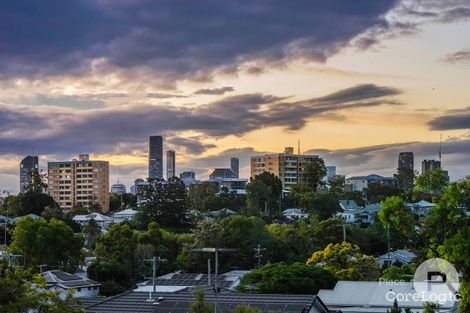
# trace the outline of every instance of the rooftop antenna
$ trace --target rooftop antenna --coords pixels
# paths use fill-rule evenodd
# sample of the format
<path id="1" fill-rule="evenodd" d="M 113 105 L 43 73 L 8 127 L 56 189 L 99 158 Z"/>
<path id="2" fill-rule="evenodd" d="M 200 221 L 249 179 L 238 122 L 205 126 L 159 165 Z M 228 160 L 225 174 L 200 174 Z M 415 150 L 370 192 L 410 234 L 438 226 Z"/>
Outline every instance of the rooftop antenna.
<path id="1" fill-rule="evenodd" d="M 300 149 L 300 139 L 298 139 L 298 154 L 300 155 L 301 154 Z"/>
<path id="2" fill-rule="evenodd" d="M 32 156 L 36 155 L 35 154 L 35 146 L 36 145 L 32 144 Z"/>

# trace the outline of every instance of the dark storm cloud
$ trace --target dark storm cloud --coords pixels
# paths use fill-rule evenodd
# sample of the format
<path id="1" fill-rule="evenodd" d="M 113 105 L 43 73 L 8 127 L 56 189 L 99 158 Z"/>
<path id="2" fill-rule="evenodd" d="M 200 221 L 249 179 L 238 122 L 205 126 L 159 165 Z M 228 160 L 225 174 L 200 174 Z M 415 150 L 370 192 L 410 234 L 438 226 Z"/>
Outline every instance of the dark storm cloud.
<path id="1" fill-rule="evenodd" d="M 465 110 L 469 113 L 465 113 L 452 115 L 447 115 L 436 118 L 428 122 L 428 124 L 432 130 L 445 130 L 466 129 L 470 129 L 470 111 L 470 107 Z"/>
<path id="2" fill-rule="evenodd" d="M 453 64 L 470 62 L 470 49 L 463 49 L 465 50 L 457 51 L 457 52 L 446 55 L 444 59 L 445 62 Z"/>
<path id="3" fill-rule="evenodd" d="M 194 92 L 194 94 L 199 95 L 222 95 L 226 93 L 236 90 L 232 87 L 227 86 L 225 87 L 210 89 L 200 89 Z"/>
<path id="4" fill-rule="evenodd" d="M 152 72 L 169 81 L 184 78 L 207 79 L 214 70 L 225 72 L 238 71 L 238 65 L 246 61 L 261 60 L 271 62 L 293 58 L 300 58 L 323 61 L 363 31 L 384 21 L 383 15 L 399 1 L 395 0 L 373 0 L 351 1 L 347 0 L 255 1 L 236 0 L 224 1 L 213 0 L 199 1 L 146 0 L 128 1 L 55 1 L 43 2 L 37 1 L 1 1 L 0 6 L 0 71 L 3 78 L 23 76 L 86 74 L 90 69 L 90 61 L 94 59 L 104 60 L 104 68 L 138 69 Z"/>
<path id="5" fill-rule="evenodd" d="M 214 148 L 216 146 L 213 144 L 205 144 L 200 141 L 200 138 L 186 138 L 175 136 L 165 140 L 167 144 L 168 142 L 173 148 L 175 150 L 179 151 L 184 150 L 186 154 L 192 155 L 196 155 L 201 154 L 210 148 Z"/>
<path id="6" fill-rule="evenodd" d="M 163 134 L 171 136 L 179 132 L 190 131 L 198 132 L 210 137 L 225 137 L 231 135 L 240 136 L 252 131 L 268 127 L 281 127 L 288 130 L 300 129 L 312 118 L 320 118 L 324 115 L 356 108 L 399 104 L 392 97 L 402 92 L 393 88 L 366 84 L 345 89 L 326 96 L 302 101 L 289 101 L 285 98 L 259 94 L 236 95 L 195 107 L 183 106 L 183 107 L 140 105 L 113 107 L 80 111 L 63 111 L 49 107 L 38 112 L 28 107 L 0 106 L 0 153 L 13 153 L 22 147 L 29 147 L 33 144 L 44 147 L 44 151 L 51 153 L 69 152 L 75 154 L 82 151 L 104 152 L 125 151 L 126 143 L 130 143 L 129 152 L 133 150 L 133 144 L 144 140 L 150 134 Z M 173 144 L 182 144 L 191 152 L 203 151 L 211 146 L 198 145 L 191 141 L 178 139 L 174 139 Z"/>

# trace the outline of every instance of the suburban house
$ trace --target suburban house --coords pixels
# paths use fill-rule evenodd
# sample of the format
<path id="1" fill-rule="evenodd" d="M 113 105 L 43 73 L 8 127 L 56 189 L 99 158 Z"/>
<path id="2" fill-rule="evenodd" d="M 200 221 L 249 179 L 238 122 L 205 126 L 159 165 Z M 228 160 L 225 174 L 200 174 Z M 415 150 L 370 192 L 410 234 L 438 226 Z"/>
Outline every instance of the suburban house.
<path id="1" fill-rule="evenodd" d="M 397 250 L 395 251 L 390 251 L 390 257 L 388 253 L 387 253 L 378 257 L 377 256 L 377 261 L 380 267 L 387 266 L 388 266 L 390 262 L 391 265 L 396 264 L 408 264 L 412 263 L 414 259 L 416 259 L 417 255 L 413 252 L 409 250 Z"/>
<path id="2" fill-rule="evenodd" d="M 396 283 L 392 282 L 350 281 L 338 281 L 334 289 L 332 290 L 321 289 L 317 295 L 330 310 L 345 313 L 384 313 L 389 312 L 395 299 L 399 299 L 398 303 L 399 307 L 403 309 L 410 308 L 412 312 L 422 312 L 424 307 L 427 302 L 420 297 L 412 297 L 419 294 L 415 289 L 412 282 L 402 282 Z M 451 299 L 446 299 L 447 301 L 441 303 L 435 312 L 438 313 L 458 313 L 458 302 Z M 402 298 L 401 295 L 410 295 L 412 296 Z"/>
<path id="3" fill-rule="evenodd" d="M 132 220 L 138 212 L 138 211 L 131 209 L 127 209 L 122 211 L 114 213 L 113 218 L 114 223 L 121 223 L 125 221 Z"/>
<path id="4" fill-rule="evenodd" d="M 94 220 L 102 229 L 107 229 L 109 225 L 113 222 L 113 219 L 105 215 L 98 213 L 92 213 L 88 215 L 78 215 L 74 216 L 72 220 L 76 222 L 81 225 L 83 225 L 87 224 L 90 220 Z"/>
<path id="5" fill-rule="evenodd" d="M 79 276 L 80 275 L 72 274 L 68 273 L 57 270 L 50 270 L 52 271 L 47 271 L 41 274 L 46 279 L 46 289 L 59 290 L 61 299 L 65 299 L 69 290 L 72 290 L 74 297 L 79 298 L 93 298 L 98 296 L 99 292 L 99 288 L 101 284 L 93 280 Z"/>
<path id="6" fill-rule="evenodd" d="M 308 214 L 303 212 L 301 209 L 297 208 L 291 208 L 283 211 L 282 214 L 286 219 L 292 221 L 292 220 L 301 219 L 307 219 L 309 215 Z"/>

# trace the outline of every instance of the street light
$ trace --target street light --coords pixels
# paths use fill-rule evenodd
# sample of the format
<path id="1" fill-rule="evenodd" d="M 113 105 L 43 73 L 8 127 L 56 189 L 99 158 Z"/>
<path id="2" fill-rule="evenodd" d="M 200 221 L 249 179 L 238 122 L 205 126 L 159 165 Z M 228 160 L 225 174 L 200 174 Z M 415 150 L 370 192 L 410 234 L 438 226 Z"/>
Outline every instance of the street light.
<path id="1" fill-rule="evenodd" d="M 195 248 L 190 251 L 193 252 L 197 252 L 214 253 L 215 255 L 215 275 L 214 280 L 215 280 L 214 284 L 215 288 L 214 287 L 215 292 L 214 313 L 218 313 L 218 291 L 219 293 L 218 286 L 218 265 L 219 263 L 218 258 L 219 252 L 234 252 L 238 250 L 239 249 L 223 248 L 215 248 L 208 247 L 204 248 Z"/>

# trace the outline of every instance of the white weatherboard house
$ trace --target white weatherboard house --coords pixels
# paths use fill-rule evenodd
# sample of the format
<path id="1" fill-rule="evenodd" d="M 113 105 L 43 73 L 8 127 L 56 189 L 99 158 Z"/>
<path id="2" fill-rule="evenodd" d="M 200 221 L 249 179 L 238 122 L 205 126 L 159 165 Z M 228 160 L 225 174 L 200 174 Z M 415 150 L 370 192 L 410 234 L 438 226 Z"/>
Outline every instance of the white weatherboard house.
<path id="1" fill-rule="evenodd" d="M 390 310 L 395 298 L 403 312 L 406 308 L 410 308 L 413 313 L 417 312 L 421 313 L 426 302 L 418 297 L 411 297 L 417 293 L 412 282 L 387 282 L 381 281 L 377 282 L 361 281 L 338 281 L 333 290 L 323 289 L 318 292 L 318 296 L 331 311 L 339 310 L 343 313 L 385 313 Z M 458 302 L 450 300 L 443 303 L 436 309 L 436 313 L 458 313 Z M 402 295 L 411 295 L 402 299 Z"/>
<path id="2" fill-rule="evenodd" d="M 83 225 L 87 224 L 90 220 L 94 220 L 102 229 L 106 229 L 113 221 L 113 219 L 105 215 L 98 213 L 92 213 L 88 215 L 77 215 L 73 217 L 73 221 L 77 222 L 78 224 Z"/>
<path id="3" fill-rule="evenodd" d="M 73 291 L 73 296 L 77 298 L 90 298 L 97 297 L 99 293 L 99 288 L 101 284 L 93 280 L 76 275 L 56 270 L 47 271 L 42 274 L 46 281 L 46 288 L 48 289 L 59 290 L 61 299 L 65 299 L 68 291 L 71 290 Z"/>
<path id="4" fill-rule="evenodd" d="M 304 213 L 301 209 L 297 208 L 291 208 L 283 211 L 282 214 L 285 218 L 290 220 L 301 219 L 306 219 L 308 218 L 308 214 Z"/>
<path id="5" fill-rule="evenodd" d="M 119 212 L 116 212 L 113 216 L 114 223 L 121 223 L 128 220 L 132 220 L 138 212 L 138 211 L 131 209 L 127 209 Z"/>

